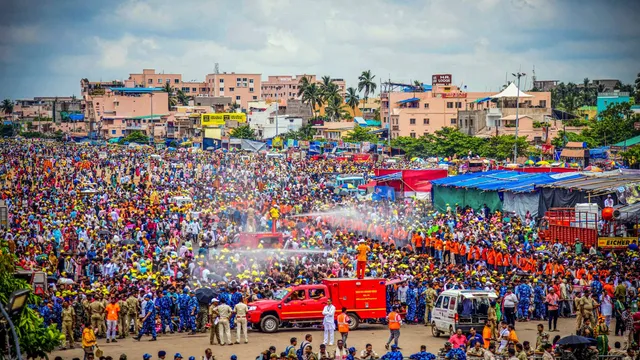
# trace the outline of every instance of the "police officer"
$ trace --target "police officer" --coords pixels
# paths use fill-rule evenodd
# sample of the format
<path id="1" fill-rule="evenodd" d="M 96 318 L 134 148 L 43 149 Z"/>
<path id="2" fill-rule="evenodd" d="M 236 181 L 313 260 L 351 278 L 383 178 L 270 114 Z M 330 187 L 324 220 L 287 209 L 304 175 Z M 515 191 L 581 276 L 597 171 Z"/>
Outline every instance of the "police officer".
<path id="1" fill-rule="evenodd" d="M 133 291 L 131 291 L 126 301 L 126 305 L 128 312 L 127 312 L 125 333 L 128 333 L 133 320 L 134 333 L 137 333 L 139 330 L 138 321 L 140 310 L 140 304 Z"/>
<path id="2" fill-rule="evenodd" d="M 430 324 L 431 316 L 431 312 L 434 307 L 436 298 L 437 298 L 437 294 L 436 292 L 431 285 L 427 285 L 427 289 L 424 291 L 425 299 L 425 316 L 424 314 L 425 325 L 429 325 Z"/>
<path id="3" fill-rule="evenodd" d="M 215 298 L 211 300 L 208 313 L 209 314 L 210 332 L 210 345 L 215 345 L 215 340 L 217 338 L 218 344 L 222 344 L 220 339 L 219 328 L 219 317 L 217 308 L 219 304 L 219 299 Z"/>
<path id="4" fill-rule="evenodd" d="M 189 315 L 188 323 L 191 330 L 190 335 L 196 334 L 196 318 L 199 311 L 199 304 L 195 295 L 195 292 L 191 289 L 188 304 L 188 317 Z"/>
<path id="5" fill-rule="evenodd" d="M 189 297 L 188 292 L 189 294 L 189 290 L 186 286 L 178 297 L 178 302 L 180 322 L 180 327 L 179 332 L 186 331 L 189 327 Z"/>
<path id="6" fill-rule="evenodd" d="M 123 340 L 126 336 L 128 331 L 127 320 L 129 310 L 128 309 L 126 300 L 124 294 L 122 294 L 117 304 L 119 305 L 120 311 L 118 318 L 118 328 L 119 334 L 118 338 Z"/>
<path id="7" fill-rule="evenodd" d="M 166 295 L 168 294 L 166 290 L 161 292 L 160 299 L 160 312 L 162 327 L 163 334 L 165 334 L 168 325 L 170 333 L 174 334 L 174 329 L 173 324 L 171 320 L 171 310 L 173 303 L 173 301 L 170 296 Z"/>
<path id="8" fill-rule="evenodd" d="M 142 335 L 149 333 L 151 334 L 152 338 L 150 341 L 156 341 L 156 332 L 155 323 L 156 311 L 154 303 L 151 299 L 151 294 L 146 294 L 143 298 L 147 301 L 145 305 L 145 315 L 142 321 L 142 327 L 139 332 L 135 340 L 140 341 Z"/>
<path id="9" fill-rule="evenodd" d="M 65 336 L 69 344 L 69 348 L 72 349 L 74 348 L 74 337 L 73 330 L 75 319 L 75 312 L 73 308 L 69 304 L 66 300 L 63 304 L 63 309 L 61 314 L 62 322 L 62 332 Z M 64 346 L 63 349 L 67 349 Z"/>
<path id="10" fill-rule="evenodd" d="M 225 343 L 232 345 L 233 343 L 231 338 L 230 327 L 230 319 L 232 312 L 232 310 L 230 306 L 224 303 L 218 305 L 217 310 L 219 318 L 219 326 L 221 345 L 225 345 Z M 226 340 L 224 339 L 226 334 Z"/>
<path id="11" fill-rule="evenodd" d="M 104 322 L 105 307 L 102 303 L 97 297 L 94 297 L 92 302 L 89 305 L 91 317 L 91 325 L 93 329 L 98 329 L 98 334 L 97 332 L 96 337 L 104 335 L 102 331 L 102 327 L 99 323 Z"/>
<path id="12" fill-rule="evenodd" d="M 244 301 L 241 301 L 234 306 L 233 313 L 235 314 L 236 330 L 236 344 L 239 344 L 242 333 L 244 336 L 244 343 L 247 344 L 248 342 L 247 325 L 247 321 L 248 307 Z"/>

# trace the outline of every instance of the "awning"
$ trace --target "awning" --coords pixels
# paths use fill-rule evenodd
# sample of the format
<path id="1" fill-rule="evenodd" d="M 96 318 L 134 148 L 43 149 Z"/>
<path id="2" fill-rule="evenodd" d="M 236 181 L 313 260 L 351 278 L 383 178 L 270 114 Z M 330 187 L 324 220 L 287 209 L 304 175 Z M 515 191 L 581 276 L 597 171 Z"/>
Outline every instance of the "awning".
<path id="1" fill-rule="evenodd" d="M 476 103 L 481 103 L 486 102 L 491 100 L 491 97 L 484 97 L 486 98 L 477 99 L 473 102 Z"/>
<path id="2" fill-rule="evenodd" d="M 399 104 L 403 104 L 407 103 L 416 102 L 420 100 L 420 99 L 415 97 L 413 98 L 403 100 L 396 102 Z"/>
<path id="3" fill-rule="evenodd" d="M 527 94 L 518 89 L 516 85 L 512 82 L 508 87 L 498 94 L 492 96 L 492 98 L 505 98 L 528 97 L 532 97 L 532 95 Z"/>

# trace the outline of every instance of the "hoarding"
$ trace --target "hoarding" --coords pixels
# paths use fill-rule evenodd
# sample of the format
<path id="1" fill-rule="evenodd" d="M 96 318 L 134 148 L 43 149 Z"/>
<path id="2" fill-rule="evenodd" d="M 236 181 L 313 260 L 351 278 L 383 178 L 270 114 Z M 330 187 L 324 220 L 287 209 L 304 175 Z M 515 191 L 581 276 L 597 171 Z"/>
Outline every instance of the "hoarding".
<path id="1" fill-rule="evenodd" d="M 450 74 L 434 74 L 436 75 L 432 75 L 432 85 L 450 85 L 452 81 L 452 75 Z"/>
<path id="2" fill-rule="evenodd" d="M 604 249 L 625 249 L 637 238 L 631 237 L 598 237 L 598 247 Z"/>
<path id="3" fill-rule="evenodd" d="M 449 93 L 442 93 L 442 98 L 465 98 L 467 97 L 467 93 L 461 92 L 451 92 Z"/>
<path id="4" fill-rule="evenodd" d="M 205 114 L 201 114 L 201 126 L 225 126 L 226 121 L 233 120 L 239 123 L 246 123 L 246 113 L 207 113 Z"/>

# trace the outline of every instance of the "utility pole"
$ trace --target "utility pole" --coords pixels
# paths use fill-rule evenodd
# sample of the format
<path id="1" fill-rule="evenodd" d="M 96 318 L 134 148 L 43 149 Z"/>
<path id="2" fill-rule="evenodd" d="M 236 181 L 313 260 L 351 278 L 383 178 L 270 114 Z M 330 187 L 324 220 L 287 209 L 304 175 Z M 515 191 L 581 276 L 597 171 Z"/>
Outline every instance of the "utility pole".
<path id="1" fill-rule="evenodd" d="M 275 122 L 276 128 L 275 133 L 275 137 L 279 136 L 278 135 L 279 129 L 278 117 L 279 107 L 278 94 L 281 87 L 276 87 L 276 103 Z"/>
<path id="2" fill-rule="evenodd" d="M 517 72 L 519 73 L 513 73 L 512 75 L 516 77 L 517 77 L 517 85 L 516 108 L 516 117 L 515 132 L 514 153 L 514 157 L 513 164 L 517 163 L 518 145 L 517 141 L 518 137 L 519 117 L 519 103 L 520 83 L 520 79 L 521 77 L 526 75 L 527 74 L 523 73 Z"/>

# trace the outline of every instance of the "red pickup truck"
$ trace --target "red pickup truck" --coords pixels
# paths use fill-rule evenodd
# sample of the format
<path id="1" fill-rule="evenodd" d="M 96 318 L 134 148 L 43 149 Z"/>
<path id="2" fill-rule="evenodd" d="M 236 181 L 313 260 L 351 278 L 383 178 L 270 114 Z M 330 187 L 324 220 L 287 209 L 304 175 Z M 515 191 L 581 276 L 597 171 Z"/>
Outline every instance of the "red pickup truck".
<path id="1" fill-rule="evenodd" d="M 323 319 L 322 311 L 330 298 L 336 308 L 336 318 L 343 306 L 347 308 L 347 313 L 350 319 L 350 329 L 356 329 L 362 320 L 371 319 L 377 319 L 386 317 L 386 280 L 369 278 L 363 279 L 352 279 L 336 278 L 334 279 L 326 279 L 320 284 L 295 286 L 275 292 L 273 300 L 262 300 L 250 303 L 248 317 L 250 323 L 264 332 L 269 333 L 275 332 L 281 327 L 293 324 L 306 324 L 321 323 Z"/>

